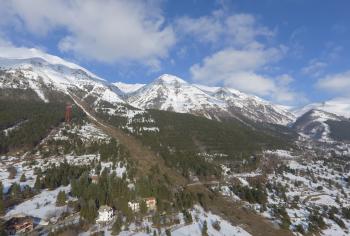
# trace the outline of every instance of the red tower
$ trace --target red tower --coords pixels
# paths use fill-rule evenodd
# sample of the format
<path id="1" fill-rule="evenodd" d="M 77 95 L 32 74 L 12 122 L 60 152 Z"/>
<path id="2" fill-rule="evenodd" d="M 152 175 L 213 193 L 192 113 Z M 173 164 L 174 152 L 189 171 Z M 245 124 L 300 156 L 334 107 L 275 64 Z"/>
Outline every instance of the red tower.
<path id="1" fill-rule="evenodd" d="M 67 103 L 65 113 L 65 121 L 66 123 L 70 123 L 72 118 L 72 105 L 69 103 Z"/>

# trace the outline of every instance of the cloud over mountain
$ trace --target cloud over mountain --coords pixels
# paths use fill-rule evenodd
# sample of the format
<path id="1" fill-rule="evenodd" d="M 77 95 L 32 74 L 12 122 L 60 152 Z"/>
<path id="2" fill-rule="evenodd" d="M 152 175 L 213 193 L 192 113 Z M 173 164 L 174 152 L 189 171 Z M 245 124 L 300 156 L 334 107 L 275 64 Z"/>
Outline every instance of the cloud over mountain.
<path id="1" fill-rule="evenodd" d="M 11 24 L 16 24 L 34 34 L 40 37 L 55 31 L 60 31 L 59 35 L 58 45 L 61 51 L 70 52 L 83 59 L 94 60 L 110 63 L 124 61 L 122 60 L 135 61 L 155 67 L 159 66 L 160 59 L 168 56 L 168 50 L 175 44 L 175 35 L 172 28 L 164 24 L 164 19 L 159 4 L 154 1 L 125 0 L 117 1 L 106 0 L 98 1 L 63 1 L 53 0 L 47 1 L 43 0 L 35 1 L 19 1 L 15 0 L 1 5 L 5 7 L 0 11 L 11 17 Z"/>

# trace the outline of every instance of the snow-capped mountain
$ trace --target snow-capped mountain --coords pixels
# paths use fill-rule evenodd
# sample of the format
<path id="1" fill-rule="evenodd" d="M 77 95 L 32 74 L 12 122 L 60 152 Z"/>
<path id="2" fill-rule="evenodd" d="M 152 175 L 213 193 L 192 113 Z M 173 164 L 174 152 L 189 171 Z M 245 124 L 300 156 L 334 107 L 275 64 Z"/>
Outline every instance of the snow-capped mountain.
<path id="1" fill-rule="evenodd" d="M 11 50 L 5 48 L 0 50 L 0 88 L 5 89 L 13 89 L 32 90 L 42 100 L 46 102 L 50 101 L 50 94 L 54 92 L 68 95 L 72 93 L 79 96 L 84 99 L 88 99 L 96 105 L 105 102 L 113 104 L 121 104 L 125 103 L 118 95 L 118 89 L 110 85 L 104 80 L 85 69 L 73 63 L 68 62 L 58 57 L 47 54 L 35 49 L 15 48 Z"/>
<path id="2" fill-rule="evenodd" d="M 149 84 L 144 86 L 128 96 L 127 101 L 133 106 L 144 109 L 155 109 L 171 111 L 182 113 L 189 113 L 197 115 L 202 115 L 209 118 L 215 118 L 216 115 L 228 115 L 227 106 L 224 102 L 209 95 L 198 88 L 177 77 L 172 75 L 164 74 Z"/>
<path id="3" fill-rule="evenodd" d="M 293 128 L 300 133 L 314 140 L 324 142 L 328 142 L 332 141 L 331 132 L 333 132 L 333 135 L 337 135 L 335 130 L 332 130 L 332 126 L 330 125 L 330 121 L 333 121 L 333 123 L 346 122 L 344 123 L 350 124 L 349 120 L 343 117 L 327 112 L 320 110 L 312 109 L 307 112 L 298 118 L 294 124 Z"/>
<path id="4" fill-rule="evenodd" d="M 245 94 L 239 91 L 229 88 L 218 88 L 213 94 L 214 97 L 223 101 L 225 101 L 228 107 L 229 111 L 235 114 L 240 114 L 247 118 L 255 121 L 259 121 L 276 124 L 286 125 L 294 121 L 295 119 L 294 115 L 288 111 L 276 105 L 274 105 L 262 99 L 255 96 Z"/>
<path id="5" fill-rule="evenodd" d="M 319 103 L 315 103 L 309 104 L 305 106 L 300 109 L 294 110 L 293 113 L 298 117 L 313 109 L 321 110 L 326 112 L 335 114 L 339 116 L 343 116 L 349 118 L 350 118 L 350 99 L 348 98 L 335 98 L 330 100 Z"/>
<path id="6" fill-rule="evenodd" d="M 240 120 L 246 120 L 285 125 L 294 121 L 295 117 L 285 109 L 254 96 L 245 94 L 231 88 L 209 87 L 191 84 L 173 75 L 164 74 L 149 84 L 128 84 L 120 82 L 111 84 L 80 66 L 36 49 L 18 48 L 0 48 L 0 88 L 5 89 L 13 88 L 33 91 L 37 98 L 47 102 L 51 100 L 53 91 L 67 95 L 73 93 L 96 108 L 108 103 L 117 106 L 127 103 L 137 108 L 144 109 L 155 109 L 172 111 L 182 113 L 188 113 L 213 119 L 219 120 L 230 117 Z"/>
<path id="7" fill-rule="evenodd" d="M 236 90 L 228 88 L 213 87 L 209 87 L 195 84 L 191 84 L 175 76 L 166 74 L 161 76 L 148 85 L 142 87 L 134 92 L 129 94 L 127 101 L 132 105 L 144 109 L 151 109 L 168 110 L 183 113 L 189 113 L 199 115 L 203 115 L 209 118 L 219 119 L 223 117 L 246 118 L 250 120 L 269 123 L 285 125 L 295 121 L 294 115 L 285 109 L 281 108 L 255 96 L 245 94 Z"/>

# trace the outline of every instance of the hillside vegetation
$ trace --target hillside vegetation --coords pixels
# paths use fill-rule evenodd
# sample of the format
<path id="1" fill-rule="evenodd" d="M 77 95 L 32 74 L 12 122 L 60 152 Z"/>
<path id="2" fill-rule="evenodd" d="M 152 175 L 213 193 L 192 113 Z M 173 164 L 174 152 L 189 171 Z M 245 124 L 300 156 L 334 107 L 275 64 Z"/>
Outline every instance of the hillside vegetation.
<path id="1" fill-rule="evenodd" d="M 42 139 L 46 137 L 52 128 L 57 127 L 64 119 L 65 103 L 54 102 L 50 103 L 46 103 L 38 101 L 26 100 L 0 100 L 0 155 L 12 151 L 22 149 L 28 150 L 36 146 Z M 76 119 L 84 114 L 74 107 L 74 115 Z"/>

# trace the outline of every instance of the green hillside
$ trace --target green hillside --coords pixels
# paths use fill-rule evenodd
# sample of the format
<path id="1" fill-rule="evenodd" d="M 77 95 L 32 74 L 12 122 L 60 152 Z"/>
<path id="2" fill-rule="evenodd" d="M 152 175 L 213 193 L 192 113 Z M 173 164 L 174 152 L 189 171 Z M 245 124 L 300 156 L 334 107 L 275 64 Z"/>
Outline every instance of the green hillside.
<path id="1" fill-rule="evenodd" d="M 46 103 L 34 100 L 24 100 L 2 99 L 0 101 L 0 155 L 11 151 L 15 151 L 21 149 L 29 150 L 38 144 L 41 140 L 47 136 L 51 129 L 58 126 L 64 119 L 65 103 L 54 102 L 50 103 Z M 83 113 L 76 108 L 74 108 L 74 116 L 77 117 L 83 116 Z"/>

